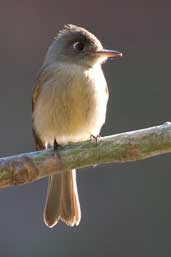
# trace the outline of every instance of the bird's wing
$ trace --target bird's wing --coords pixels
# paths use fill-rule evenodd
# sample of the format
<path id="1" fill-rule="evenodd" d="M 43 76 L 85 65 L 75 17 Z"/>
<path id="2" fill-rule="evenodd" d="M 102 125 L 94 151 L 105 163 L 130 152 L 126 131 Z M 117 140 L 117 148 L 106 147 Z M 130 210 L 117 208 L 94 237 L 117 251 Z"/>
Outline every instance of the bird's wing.
<path id="1" fill-rule="evenodd" d="M 49 79 L 51 75 L 51 71 L 49 67 L 44 66 L 44 67 L 41 68 L 34 83 L 32 98 L 32 112 L 34 112 L 34 109 L 39 96 L 41 91 L 41 88 L 43 84 L 44 83 Z"/>
<path id="2" fill-rule="evenodd" d="M 42 67 L 38 74 L 38 75 L 35 81 L 32 96 L 32 112 L 33 114 L 36 104 L 36 103 L 39 97 L 41 90 L 42 86 L 51 76 L 51 72 L 49 68 L 50 67 Z M 34 140 L 35 140 L 36 150 L 40 150 L 45 148 L 44 144 L 43 143 L 40 138 L 36 132 L 35 128 L 34 130 L 33 119 L 32 121 L 32 129 Z"/>

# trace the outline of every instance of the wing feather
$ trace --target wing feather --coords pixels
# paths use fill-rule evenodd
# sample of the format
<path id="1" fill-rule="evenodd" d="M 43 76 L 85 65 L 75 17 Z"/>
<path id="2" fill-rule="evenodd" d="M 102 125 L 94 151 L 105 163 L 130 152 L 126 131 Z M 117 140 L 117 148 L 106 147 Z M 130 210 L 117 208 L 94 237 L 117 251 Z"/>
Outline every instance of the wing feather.
<path id="1" fill-rule="evenodd" d="M 41 92 L 42 85 L 50 78 L 52 74 L 51 75 L 52 68 L 51 70 L 50 67 L 47 67 L 45 66 L 41 68 L 35 81 L 33 90 L 32 99 L 32 115 L 35 109 L 36 104 Z M 41 139 L 36 132 L 35 128 L 34 127 L 33 118 L 32 121 L 32 130 L 35 143 L 36 149 L 36 150 L 40 150 L 46 148 L 41 140 Z"/>

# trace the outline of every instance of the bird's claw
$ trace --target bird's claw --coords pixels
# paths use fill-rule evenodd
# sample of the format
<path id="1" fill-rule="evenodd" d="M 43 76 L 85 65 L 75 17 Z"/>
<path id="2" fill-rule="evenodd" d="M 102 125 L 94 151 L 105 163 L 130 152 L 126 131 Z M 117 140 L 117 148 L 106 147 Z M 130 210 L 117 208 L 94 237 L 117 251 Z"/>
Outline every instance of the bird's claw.
<path id="1" fill-rule="evenodd" d="M 98 140 L 100 137 L 100 135 L 95 136 L 91 134 L 90 136 L 90 140 L 93 144 L 94 142 L 97 147 Z"/>
<path id="2" fill-rule="evenodd" d="M 60 149 L 58 148 L 62 146 L 58 144 L 55 138 L 54 140 L 53 148 L 54 152 L 54 157 L 55 157 L 57 161 L 61 161 L 61 158 L 58 150 Z"/>

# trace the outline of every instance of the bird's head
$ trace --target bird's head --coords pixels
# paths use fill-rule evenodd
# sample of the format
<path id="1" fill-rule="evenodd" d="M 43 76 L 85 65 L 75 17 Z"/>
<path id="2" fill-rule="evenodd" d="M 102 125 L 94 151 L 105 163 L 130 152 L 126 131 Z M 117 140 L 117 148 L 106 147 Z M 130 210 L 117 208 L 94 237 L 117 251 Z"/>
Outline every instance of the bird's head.
<path id="1" fill-rule="evenodd" d="M 96 37 L 96 36 L 91 33 L 84 28 L 69 24 L 65 26 L 63 30 L 60 31 L 50 47 L 49 48 L 45 59 L 47 63 L 48 62 L 66 62 L 72 64 L 81 65 L 86 67 L 90 67 L 98 63 L 103 63 L 107 58 L 112 57 L 119 57 L 123 54 L 117 51 L 104 49 L 100 41 Z"/>

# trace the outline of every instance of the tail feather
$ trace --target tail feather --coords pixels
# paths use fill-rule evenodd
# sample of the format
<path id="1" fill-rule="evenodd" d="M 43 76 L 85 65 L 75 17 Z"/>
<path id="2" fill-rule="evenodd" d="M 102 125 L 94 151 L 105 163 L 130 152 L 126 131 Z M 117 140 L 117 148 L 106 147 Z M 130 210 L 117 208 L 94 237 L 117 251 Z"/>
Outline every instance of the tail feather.
<path id="1" fill-rule="evenodd" d="M 53 227 L 57 224 L 60 219 L 66 224 L 70 226 L 78 225 L 80 221 L 81 217 L 81 214 L 79 201 L 77 189 L 76 178 L 76 173 L 75 169 L 70 171 L 66 171 L 65 173 L 56 175 L 50 176 L 49 181 L 47 196 L 47 197 L 44 214 L 44 218 L 45 224 L 49 227 Z"/>

